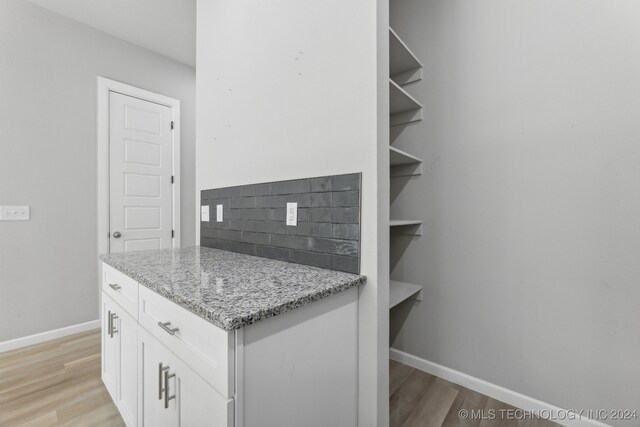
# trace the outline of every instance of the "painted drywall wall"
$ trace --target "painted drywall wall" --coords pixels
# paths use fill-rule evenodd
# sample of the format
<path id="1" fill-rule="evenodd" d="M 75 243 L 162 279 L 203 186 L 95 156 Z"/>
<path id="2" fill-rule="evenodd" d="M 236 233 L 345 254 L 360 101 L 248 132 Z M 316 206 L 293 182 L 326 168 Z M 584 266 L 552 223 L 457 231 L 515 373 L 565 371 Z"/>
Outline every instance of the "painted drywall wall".
<path id="1" fill-rule="evenodd" d="M 361 0 L 346 2 L 332 0 L 321 2 L 306 0 L 291 2 L 206 1 L 198 1 L 197 64 L 197 135 L 196 186 L 198 190 L 272 181 L 357 172 L 362 172 L 361 272 L 369 277 L 367 284 L 361 288 L 359 300 L 359 370 L 359 423 L 364 426 L 384 425 L 387 418 L 387 384 L 379 382 L 387 370 L 388 344 L 388 312 L 383 283 L 386 272 L 380 272 L 386 263 L 378 263 L 378 248 L 381 231 L 378 227 L 379 204 L 389 203 L 378 195 L 377 95 L 376 4 Z"/>
<path id="2" fill-rule="evenodd" d="M 195 207 L 195 69 L 96 31 L 21 0 L 3 0 L 0 4 L 0 150 L 0 205 L 31 205 L 31 222 L 0 222 L 0 342 L 88 321 L 98 319 L 97 206 L 97 161 L 96 110 L 97 76 L 103 76 L 179 99 L 182 107 L 181 163 L 182 223 L 182 245 L 193 245 L 195 241 L 194 211 Z"/>
<path id="3" fill-rule="evenodd" d="M 640 140 L 640 54 L 640 7 L 635 1 L 535 0 L 520 1 L 396 0 L 391 4 L 391 23 L 425 63 L 425 80 L 408 88 L 425 106 L 425 121 L 405 129 L 393 144 L 425 159 L 424 176 L 392 182 L 392 214 L 425 219 L 424 235 L 416 239 L 393 239 L 392 276 L 425 284 L 424 302 L 408 303 L 392 312 L 393 347 L 567 409 L 640 409 L 640 311 L 637 306 L 640 299 Z"/>

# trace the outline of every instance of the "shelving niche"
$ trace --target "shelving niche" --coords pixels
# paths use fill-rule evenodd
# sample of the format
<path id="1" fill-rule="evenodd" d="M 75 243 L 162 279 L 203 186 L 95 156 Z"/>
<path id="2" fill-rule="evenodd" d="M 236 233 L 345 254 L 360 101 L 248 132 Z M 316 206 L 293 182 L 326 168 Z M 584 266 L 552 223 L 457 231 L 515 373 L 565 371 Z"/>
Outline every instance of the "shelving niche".
<path id="1" fill-rule="evenodd" d="M 389 94 L 390 126 L 403 126 L 420 121 L 423 117 L 423 106 L 403 86 L 420 81 L 423 77 L 423 66 L 416 56 L 406 44 L 393 29 L 389 28 Z M 403 150 L 390 146 L 389 151 L 390 165 L 390 178 L 402 176 L 418 175 L 422 173 L 422 159 Z M 422 285 L 393 280 L 389 281 L 389 309 L 411 298 L 422 300 Z M 411 220 L 391 219 L 389 223 L 391 233 L 415 236 L 422 235 L 423 220 Z"/>

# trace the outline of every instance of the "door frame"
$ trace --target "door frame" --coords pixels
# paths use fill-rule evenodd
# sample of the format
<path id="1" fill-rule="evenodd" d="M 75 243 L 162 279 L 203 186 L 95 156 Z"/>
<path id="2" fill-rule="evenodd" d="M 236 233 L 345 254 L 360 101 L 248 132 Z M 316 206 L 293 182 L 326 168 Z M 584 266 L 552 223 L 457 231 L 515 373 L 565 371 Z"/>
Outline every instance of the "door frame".
<path id="1" fill-rule="evenodd" d="M 97 173 L 98 215 L 98 254 L 104 254 L 109 252 L 110 167 L 109 162 L 110 144 L 109 146 L 110 92 L 114 92 L 172 108 L 172 119 L 174 123 L 174 128 L 172 134 L 172 173 L 174 177 L 174 183 L 172 187 L 172 227 L 174 231 L 174 236 L 172 240 L 174 248 L 180 247 L 181 238 L 180 215 L 180 135 L 181 131 L 180 112 L 180 101 L 175 99 L 100 76 L 97 76 Z"/>

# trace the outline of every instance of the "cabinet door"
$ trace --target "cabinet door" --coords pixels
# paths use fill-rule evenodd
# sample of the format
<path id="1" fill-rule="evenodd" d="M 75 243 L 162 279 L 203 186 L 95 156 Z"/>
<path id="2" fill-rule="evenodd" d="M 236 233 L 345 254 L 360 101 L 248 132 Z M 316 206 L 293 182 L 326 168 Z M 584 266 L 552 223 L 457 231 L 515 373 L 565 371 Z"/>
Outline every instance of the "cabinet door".
<path id="1" fill-rule="evenodd" d="M 137 334 L 138 326 L 136 321 L 126 312 L 122 308 L 118 311 L 117 328 L 119 339 L 120 350 L 119 359 L 119 365 L 118 392 L 116 404 L 119 409 L 125 423 L 129 427 L 137 426 L 137 419 L 138 391 L 137 382 L 138 378 L 137 371 L 138 360 L 137 355 Z"/>
<path id="2" fill-rule="evenodd" d="M 175 406 L 174 398 L 169 401 L 169 409 L 165 408 L 164 396 L 165 390 L 164 374 L 166 369 L 170 369 L 173 356 L 160 342 L 143 328 L 139 328 L 138 335 L 138 348 L 140 383 L 138 425 L 142 427 L 169 427 L 178 425 L 177 411 L 169 410 Z M 173 379 L 168 380 L 171 384 Z"/>
<path id="3" fill-rule="evenodd" d="M 117 312 L 116 305 L 110 298 L 103 294 L 102 303 L 102 378 L 105 385 L 114 402 L 117 402 L 117 384 L 119 373 L 120 347 L 119 336 L 117 333 Z"/>
<path id="4" fill-rule="evenodd" d="M 139 427 L 231 427 L 233 423 L 233 400 L 225 399 L 175 355 L 143 328 L 139 328 L 138 337 L 143 389 L 140 394 L 142 412 L 139 417 Z"/>
<path id="5" fill-rule="evenodd" d="M 233 416 L 234 412 L 233 400 L 225 399 L 198 375 L 188 367 L 178 361 L 175 366 L 177 394 L 177 399 L 176 406 L 179 407 L 179 427 L 232 427 L 234 420 Z"/>

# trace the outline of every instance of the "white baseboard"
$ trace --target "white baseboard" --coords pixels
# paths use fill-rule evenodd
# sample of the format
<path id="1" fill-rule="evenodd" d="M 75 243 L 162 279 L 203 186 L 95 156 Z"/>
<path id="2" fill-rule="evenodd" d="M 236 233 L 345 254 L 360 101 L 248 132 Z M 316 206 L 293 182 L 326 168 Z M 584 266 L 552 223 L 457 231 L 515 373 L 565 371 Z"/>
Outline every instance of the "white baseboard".
<path id="1" fill-rule="evenodd" d="M 424 359 L 393 348 L 390 348 L 390 359 L 400 362 L 480 393 L 518 408 L 537 414 L 542 414 L 544 418 L 553 417 L 552 421 L 565 426 L 576 427 L 611 427 L 605 423 L 588 418 L 583 415 L 563 409 L 511 390 Z"/>
<path id="2" fill-rule="evenodd" d="M 2 342 L 0 342 L 0 353 L 1 353 L 40 343 L 93 329 L 99 328 L 101 324 L 100 319 L 91 321 L 41 333 L 36 334 Z"/>

